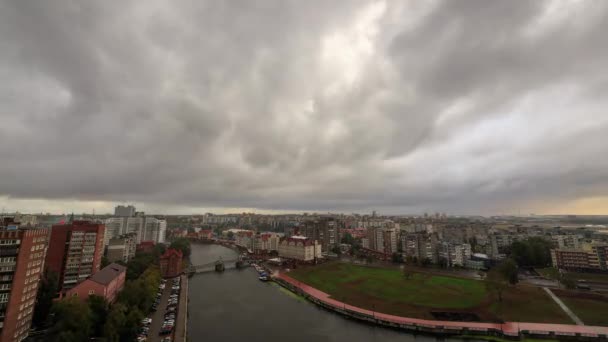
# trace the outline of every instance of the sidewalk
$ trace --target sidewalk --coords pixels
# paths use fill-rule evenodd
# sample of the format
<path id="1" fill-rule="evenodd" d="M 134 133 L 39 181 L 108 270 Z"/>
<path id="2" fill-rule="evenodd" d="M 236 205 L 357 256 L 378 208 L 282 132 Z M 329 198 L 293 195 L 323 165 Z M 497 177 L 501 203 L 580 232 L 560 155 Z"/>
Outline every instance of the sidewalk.
<path id="1" fill-rule="evenodd" d="M 559 299 L 549 288 L 545 287 L 543 287 L 543 289 L 560 307 L 577 325 L 584 325 L 584 324 L 581 319 L 577 316 Z"/>
<path id="2" fill-rule="evenodd" d="M 187 337 L 187 324 L 188 302 L 188 286 L 189 288 L 188 279 L 187 275 L 181 275 L 181 284 L 179 300 L 178 312 L 176 321 L 176 325 L 174 337 L 174 342 L 185 342 Z"/>

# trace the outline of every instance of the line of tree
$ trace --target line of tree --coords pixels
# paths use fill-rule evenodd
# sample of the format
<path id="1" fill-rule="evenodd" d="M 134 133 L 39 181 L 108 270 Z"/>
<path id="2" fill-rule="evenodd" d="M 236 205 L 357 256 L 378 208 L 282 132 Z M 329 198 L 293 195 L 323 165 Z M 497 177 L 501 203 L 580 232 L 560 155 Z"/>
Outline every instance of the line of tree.
<path id="1" fill-rule="evenodd" d="M 191 250 L 190 241 L 186 238 L 179 238 L 171 242 L 169 249 L 170 248 L 171 248 L 182 251 L 184 257 L 189 257 L 191 252 Z"/>
<path id="2" fill-rule="evenodd" d="M 516 241 L 512 243 L 509 249 L 510 258 L 512 258 L 519 266 L 526 267 L 548 267 L 551 263 L 551 258 L 550 251 L 552 247 L 552 243 L 549 241 L 540 237 L 534 237 L 521 241 Z"/>

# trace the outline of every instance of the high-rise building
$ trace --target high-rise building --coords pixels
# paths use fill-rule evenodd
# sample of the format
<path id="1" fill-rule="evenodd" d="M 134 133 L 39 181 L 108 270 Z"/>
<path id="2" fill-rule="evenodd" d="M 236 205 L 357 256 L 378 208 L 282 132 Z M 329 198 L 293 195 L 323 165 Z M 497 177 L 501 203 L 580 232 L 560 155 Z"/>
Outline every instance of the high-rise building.
<path id="1" fill-rule="evenodd" d="M 46 268 L 59 274 L 61 293 L 73 287 L 95 273 L 100 269 L 101 258 L 103 254 L 103 246 L 105 226 L 103 224 L 93 223 L 86 221 L 76 221 L 66 224 L 54 225 L 51 230 L 49 242 L 49 246 L 46 258 Z"/>
<path id="2" fill-rule="evenodd" d="M 0 222 L 0 262 L 0 341 L 6 342 L 21 341 L 27 337 L 30 328 L 38 286 L 44 265 L 47 248 L 47 242 L 49 230 L 44 228 L 20 228 L 16 226 L 3 226 Z"/>
<path id="3" fill-rule="evenodd" d="M 167 224 L 165 219 L 158 219 L 152 216 L 138 215 L 131 217 L 111 217 L 105 220 L 106 230 L 106 235 L 104 241 L 104 245 L 108 245 L 110 239 L 126 234 L 133 233 L 137 234 L 136 237 L 136 242 L 140 243 L 143 241 L 153 241 L 156 243 L 164 243 L 166 238 L 166 230 Z"/>
<path id="4" fill-rule="evenodd" d="M 331 218 L 324 218 L 320 220 L 306 221 L 300 228 L 300 234 L 314 240 L 317 240 L 321 246 L 323 254 L 324 253 L 330 252 L 332 248 L 339 245 L 340 241 L 340 237 L 339 228 L 336 220 Z"/>
<path id="5" fill-rule="evenodd" d="M 115 216 L 122 217 L 130 217 L 135 216 L 136 210 L 136 209 L 133 205 L 125 206 L 120 205 L 115 207 L 114 217 Z"/>

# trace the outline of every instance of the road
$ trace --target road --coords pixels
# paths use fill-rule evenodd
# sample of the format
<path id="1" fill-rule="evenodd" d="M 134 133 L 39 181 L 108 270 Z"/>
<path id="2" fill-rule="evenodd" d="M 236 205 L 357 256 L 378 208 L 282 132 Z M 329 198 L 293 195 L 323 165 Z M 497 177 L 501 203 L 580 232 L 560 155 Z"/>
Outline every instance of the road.
<path id="1" fill-rule="evenodd" d="M 151 316 L 152 322 L 148 336 L 148 341 L 156 342 L 161 340 L 159 333 L 162 325 L 164 321 L 164 313 L 165 315 L 168 300 L 171 290 L 171 282 L 172 281 L 168 280 L 162 294 L 161 300 L 156 312 Z"/>

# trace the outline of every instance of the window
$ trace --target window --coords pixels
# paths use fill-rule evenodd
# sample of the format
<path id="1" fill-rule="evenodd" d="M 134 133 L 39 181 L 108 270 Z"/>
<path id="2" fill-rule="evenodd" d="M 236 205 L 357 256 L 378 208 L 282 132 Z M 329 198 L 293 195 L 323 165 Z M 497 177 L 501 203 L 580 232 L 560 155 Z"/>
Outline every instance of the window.
<path id="1" fill-rule="evenodd" d="M 94 290 L 90 290 L 88 291 L 89 295 L 91 295 L 95 294 L 95 291 Z"/>

